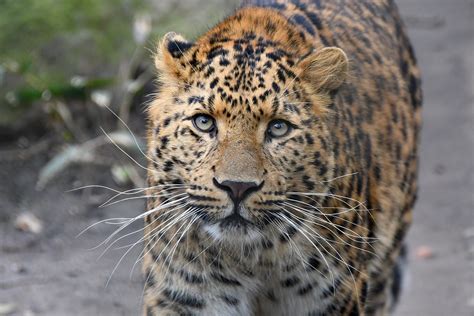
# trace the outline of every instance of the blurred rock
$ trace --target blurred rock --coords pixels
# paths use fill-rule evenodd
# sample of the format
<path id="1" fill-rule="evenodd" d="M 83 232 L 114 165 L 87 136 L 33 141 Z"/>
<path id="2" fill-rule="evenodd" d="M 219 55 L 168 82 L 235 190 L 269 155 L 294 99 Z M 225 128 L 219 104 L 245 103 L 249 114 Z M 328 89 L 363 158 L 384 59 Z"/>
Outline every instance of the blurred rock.
<path id="1" fill-rule="evenodd" d="M 42 232 L 43 228 L 43 225 L 40 219 L 37 218 L 34 214 L 29 212 L 24 212 L 26 213 L 21 213 L 16 219 L 14 224 L 16 229 L 26 232 L 30 232 L 34 234 L 38 234 Z"/>
<path id="2" fill-rule="evenodd" d="M 467 239 L 474 238 L 474 227 L 470 227 L 470 228 L 465 229 L 463 233 L 464 237 Z"/>
<path id="3" fill-rule="evenodd" d="M 417 248 L 415 254 L 418 259 L 432 259 L 434 256 L 434 252 L 432 248 L 428 246 L 421 246 Z"/>
<path id="4" fill-rule="evenodd" d="M 16 311 L 16 305 L 12 303 L 0 303 L 0 316 L 7 315 L 8 315 Z"/>

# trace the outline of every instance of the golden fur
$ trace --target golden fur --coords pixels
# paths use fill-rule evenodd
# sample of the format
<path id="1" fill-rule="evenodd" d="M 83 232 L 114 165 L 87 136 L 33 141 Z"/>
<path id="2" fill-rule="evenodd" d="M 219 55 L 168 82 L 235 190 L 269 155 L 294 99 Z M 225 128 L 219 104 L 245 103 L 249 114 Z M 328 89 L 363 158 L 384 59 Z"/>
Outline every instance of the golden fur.
<path id="1" fill-rule="evenodd" d="M 159 93 L 149 108 L 149 187 L 148 215 L 146 219 L 144 271 L 147 277 L 144 311 L 146 315 L 386 315 L 395 304 L 399 291 L 403 239 L 410 222 L 417 189 L 417 146 L 420 122 L 421 96 L 419 71 L 394 1 L 285 1 L 253 0 L 192 43 L 175 33 L 168 33 L 160 43 L 155 62 L 159 75 Z M 213 126 L 208 130 L 199 129 L 196 119 Z"/>

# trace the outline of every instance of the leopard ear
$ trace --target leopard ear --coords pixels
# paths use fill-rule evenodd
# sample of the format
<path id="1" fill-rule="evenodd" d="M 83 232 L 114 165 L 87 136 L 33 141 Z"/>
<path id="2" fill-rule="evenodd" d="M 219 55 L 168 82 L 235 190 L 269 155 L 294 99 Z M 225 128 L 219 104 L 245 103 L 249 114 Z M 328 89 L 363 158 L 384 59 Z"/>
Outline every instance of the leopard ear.
<path id="1" fill-rule="evenodd" d="M 318 92 L 324 91 L 329 92 L 336 90 L 346 79 L 348 72 L 348 60 L 346 55 L 342 49 L 335 47 L 326 47 L 307 56 L 299 63 L 301 71 L 300 76 L 305 80 L 310 83 L 313 88 Z"/>
<path id="2" fill-rule="evenodd" d="M 189 62 L 185 54 L 193 47 L 194 43 L 188 41 L 182 36 L 174 32 L 169 32 L 164 36 L 159 45 L 157 54 L 155 57 L 155 65 L 158 71 L 163 74 L 173 75 L 177 78 L 182 77 L 188 65 L 189 68 Z"/>

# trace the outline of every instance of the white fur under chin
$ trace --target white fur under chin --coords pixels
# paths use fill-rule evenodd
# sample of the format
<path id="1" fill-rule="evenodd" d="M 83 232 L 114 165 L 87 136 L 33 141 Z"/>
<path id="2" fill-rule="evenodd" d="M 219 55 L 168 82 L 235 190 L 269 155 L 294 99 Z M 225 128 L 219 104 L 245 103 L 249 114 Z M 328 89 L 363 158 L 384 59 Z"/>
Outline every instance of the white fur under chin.
<path id="1" fill-rule="evenodd" d="M 258 232 L 255 228 L 249 227 L 244 231 L 243 229 L 236 229 L 232 228 L 227 230 L 222 228 L 217 222 L 212 224 L 207 224 L 203 226 L 204 230 L 217 242 L 226 243 L 234 245 L 250 244 L 254 243 L 262 238 L 262 234 Z"/>

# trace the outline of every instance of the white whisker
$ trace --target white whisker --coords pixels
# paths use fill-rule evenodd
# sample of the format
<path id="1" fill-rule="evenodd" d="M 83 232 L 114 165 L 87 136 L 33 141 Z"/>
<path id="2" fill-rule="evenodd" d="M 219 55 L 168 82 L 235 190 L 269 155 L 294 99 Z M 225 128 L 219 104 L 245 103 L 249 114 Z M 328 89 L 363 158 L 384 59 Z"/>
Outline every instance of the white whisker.
<path id="1" fill-rule="evenodd" d="M 108 245 L 106 248 L 99 257 L 100 258 L 116 243 L 124 238 L 137 232 L 136 230 L 135 232 L 129 233 L 120 237 L 112 242 L 108 244 Z M 167 211 L 160 215 L 152 221 L 153 222 L 147 225 L 149 225 L 159 220 L 162 216 L 166 216 L 166 215 L 186 206 L 186 204 L 184 204 L 184 205 L 177 208 L 174 208 Z M 146 229 L 146 226 L 142 228 L 139 231 Z M 127 245 L 126 247 L 130 246 L 131 245 Z"/>
<path id="2" fill-rule="evenodd" d="M 331 276 L 331 279 L 333 283 L 334 286 L 335 282 L 335 281 L 333 273 L 329 264 L 325 257 L 321 251 L 318 246 L 315 245 L 313 241 L 309 238 L 303 230 L 299 229 L 299 228 L 296 224 L 283 214 L 277 213 L 275 213 L 275 215 L 289 224 L 295 229 L 301 233 L 311 244 L 316 250 L 325 263 Z M 324 249 L 317 239 L 315 241 Z M 285 210 L 284 208 L 281 209 Z"/>
<path id="3" fill-rule="evenodd" d="M 113 205 L 119 203 L 131 200 L 141 199 L 148 198 L 167 197 L 173 194 L 174 193 L 165 193 L 161 194 L 153 195 L 148 195 L 133 197 L 125 198 L 115 201 L 109 202 L 105 204 L 102 204 L 98 207 L 101 208 L 108 207 Z M 185 193 L 182 193 L 174 195 L 174 197 L 177 197 L 187 195 L 187 193 L 183 192 Z"/>
<path id="4" fill-rule="evenodd" d="M 123 224 L 129 220 L 131 219 L 129 218 L 108 218 L 110 219 L 105 219 L 97 222 L 90 225 L 84 229 L 78 234 L 77 233 L 76 238 L 80 237 L 82 235 L 89 230 L 97 225 L 98 225 L 102 223 L 115 225 L 119 225 Z"/>
<path id="5" fill-rule="evenodd" d="M 135 221 L 139 219 L 144 218 L 149 215 L 161 209 L 167 208 L 174 205 L 178 204 L 182 201 L 186 200 L 187 199 L 186 195 L 185 197 L 170 202 L 166 202 L 161 204 L 156 207 L 137 216 L 130 219 L 116 230 L 107 238 L 97 246 L 91 249 L 95 249 L 100 247 L 105 244 L 110 242 L 111 239 L 126 227 Z"/>
<path id="6" fill-rule="evenodd" d="M 355 172 L 346 174 L 330 179 L 322 181 L 318 181 L 321 183 L 326 183 L 330 182 L 343 178 L 355 175 L 359 174 L 357 173 L 359 172 Z"/>
<path id="7" fill-rule="evenodd" d="M 115 113 L 109 106 L 105 105 L 106 108 L 123 124 L 128 131 L 132 137 L 135 143 L 135 144 L 142 155 L 150 161 L 159 164 L 154 159 L 149 157 L 146 153 L 143 152 L 134 134 L 129 127 L 123 120 L 120 116 Z"/>
<path id="8" fill-rule="evenodd" d="M 134 158 L 123 149 L 109 136 L 105 130 L 102 127 L 100 128 L 105 135 L 113 145 L 114 145 L 124 154 L 139 167 L 143 169 L 148 171 L 152 172 L 155 171 L 146 167 L 145 167 L 138 162 L 137 162 L 135 158 Z"/>

